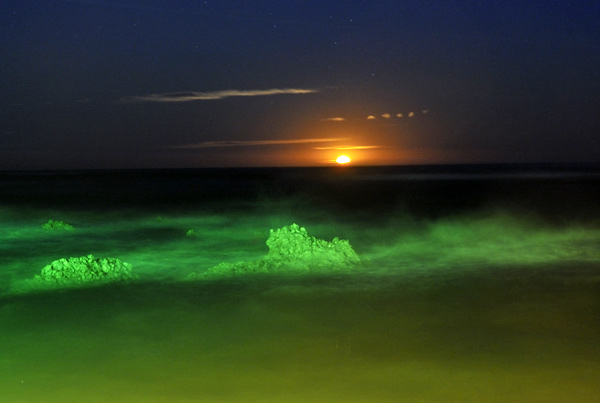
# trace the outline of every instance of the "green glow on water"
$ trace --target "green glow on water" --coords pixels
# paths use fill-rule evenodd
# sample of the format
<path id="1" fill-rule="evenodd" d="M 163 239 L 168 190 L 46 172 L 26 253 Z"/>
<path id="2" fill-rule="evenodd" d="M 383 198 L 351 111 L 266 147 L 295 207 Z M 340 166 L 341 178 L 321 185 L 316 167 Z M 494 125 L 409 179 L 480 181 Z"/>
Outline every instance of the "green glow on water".
<path id="1" fill-rule="evenodd" d="M 431 269 L 442 268 L 457 268 L 470 265 L 520 266 L 537 265 L 559 262 L 598 262 L 600 258 L 600 232 L 599 228 L 578 226 L 556 227 L 541 225 L 534 225 L 516 217 L 504 215 L 496 215 L 479 218 L 456 218 L 427 223 L 417 230 L 404 233 L 400 231 L 396 234 L 392 244 L 373 247 L 373 255 L 379 257 L 398 257 L 407 268 L 426 266 Z"/>
<path id="2" fill-rule="evenodd" d="M 217 402 L 389 401 L 474 402 L 596 401 L 600 391 L 597 380 L 600 373 L 597 312 L 600 307 L 600 227 L 592 222 L 549 223 L 537 218 L 502 211 L 424 220 L 399 215 L 378 223 L 284 205 L 277 209 L 257 209 L 245 212 L 166 211 L 160 215 L 141 212 L 30 211 L 27 215 L 7 208 L 0 210 L 3 226 L 0 235 L 2 297 L 0 343 L 5 351 L 0 358 L 0 389 L 7 401 L 174 402 L 206 401 Z M 270 228 L 277 228 L 297 221 L 313 235 L 330 241 L 335 236 L 349 240 L 363 261 L 357 273 L 310 276 L 278 276 L 189 283 L 183 281 L 188 274 L 225 262 L 245 261 L 264 257 Z M 34 276 L 53 259 L 89 255 L 118 258 L 132 264 L 139 283 L 19 295 L 10 294 L 9 285 Z M 50 218 L 72 224 L 73 231 L 47 231 L 41 227 Z"/>
<path id="3" fill-rule="evenodd" d="M 115 257 L 132 264 L 136 273 L 143 279 L 182 279 L 190 273 L 204 270 L 221 262 L 238 262 L 260 258 L 267 252 L 266 241 L 269 229 L 289 224 L 295 219 L 289 214 L 232 216 L 213 214 L 209 215 L 199 214 L 127 217 L 126 212 L 112 221 L 101 216 L 75 214 L 67 220 L 76 228 L 71 231 L 50 231 L 42 229 L 40 223 L 48 220 L 10 220 L 10 211 L 5 211 L 2 241 L 4 275 L 16 280 L 38 274 L 42 267 L 56 259 L 91 254 L 102 257 Z M 335 236 L 348 239 L 365 263 L 365 270 L 382 274 L 395 274 L 419 270 L 457 270 L 488 265 L 497 267 L 516 266 L 542 267 L 547 264 L 562 263 L 591 263 L 600 261 L 600 230 L 597 226 L 574 223 L 568 225 L 554 226 L 507 214 L 498 213 L 481 216 L 445 218 L 434 221 L 421 221 L 393 219 L 387 224 L 366 226 L 361 222 L 328 222 L 320 220 L 301 222 L 310 232 L 319 238 L 331 240 Z M 61 216 L 70 215 L 62 211 Z M 29 249 L 35 243 L 35 250 Z"/>

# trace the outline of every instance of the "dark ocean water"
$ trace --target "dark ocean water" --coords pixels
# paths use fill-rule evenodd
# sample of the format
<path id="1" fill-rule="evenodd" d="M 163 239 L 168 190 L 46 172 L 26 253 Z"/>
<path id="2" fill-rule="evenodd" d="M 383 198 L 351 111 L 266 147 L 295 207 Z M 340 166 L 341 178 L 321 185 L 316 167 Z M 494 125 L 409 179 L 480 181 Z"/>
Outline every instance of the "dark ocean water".
<path id="1" fill-rule="evenodd" d="M 600 165 L 488 165 L 484 166 L 369 167 L 167 170 L 163 171 L 0 172 L 0 400 L 10 402 L 279 402 L 451 402 L 597 402 L 600 398 L 600 242 Z M 187 281 L 189 273 L 199 273 L 219 263 L 251 260 L 265 256 L 269 230 L 296 222 L 316 238 L 348 238 L 363 263 L 353 271 L 312 274 L 284 274 Z M 78 289 L 34 290 L 23 285 L 52 260 L 89 255 L 118 258 L 132 264 L 139 281 Z M 41 227 L 50 219 L 72 224 L 74 231 L 46 230 Z"/>

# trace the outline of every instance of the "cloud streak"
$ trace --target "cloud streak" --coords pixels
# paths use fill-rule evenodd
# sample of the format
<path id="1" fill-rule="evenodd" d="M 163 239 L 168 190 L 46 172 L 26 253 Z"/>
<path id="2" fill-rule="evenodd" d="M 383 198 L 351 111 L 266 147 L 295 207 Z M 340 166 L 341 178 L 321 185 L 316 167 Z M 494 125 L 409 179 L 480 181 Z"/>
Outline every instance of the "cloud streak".
<path id="1" fill-rule="evenodd" d="M 291 94 L 307 94 L 320 92 L 319 89 L 286 88 L 282 89 L 273 88 L 264 90 L 227 90 L 208 92 L 197 92 L 193 91 L 183 92 L 174 92 L 126 97 L 120 99 L 119 103 L 162 103 L 185 102 L 209 100 L 218 100 L 233 97 L 245 97 L 268 96 Z"/>
<path id="2" fill-rule="evenodd" d="M 332 117 L 330 118 L 325 118 L 320 120 L 323 121 L 328 121 L 339 122 L 346 121 L 346 119 L 342 117 Z"/>
<path id="3" fill-rule="evenodd" d="M 407 113 L 402 113 L 402 112 L 394 114 L 389 113 L 385 113 L 378 115 L 378 116 L 374 114 L 366 116 L 366 120 L 378 120 L 379 118 L 389 120 L 393 118 L 397 118 L 401 119 L 405 117 L 411 118 L 415 117 L 419 114 L 425 115 L 431 112 L 430 110 L 426 109 L 418 112 L 411 111 Z M 332 117 L 321 119 L 321 121 L 336 122 L 342 122 L 347 121 L 347 118 L 338 116 L 339 117 Z M 357 121 L 357 118 L 352 119 Z"/>
<path id="4" fill-rule="evenodd" d="M 195 149 L 208 148 L 231 147 L 261 146 L 278 145 L 306 144 L 315 143 L 331 142 L 348 140 L 350 138 L 342 137 L 336 137 L 332 138 L 323 138 L 301 139 L 279 140 L 261 140 L 235 141 L 209 141 L 192 144 L 175 146 L 165 147 L 171 149 Z"/>
<path id="5" fill-rule="evenodd" d="M 380 146 L 373 145 L 369 146 L 342 146 L 322 147 L 313 147 L 313 149 L 320 150 L 333 150 L 331 149 L 340 150 L 354 150 L 371 149 L 384 148 L 384 146 Z"/>

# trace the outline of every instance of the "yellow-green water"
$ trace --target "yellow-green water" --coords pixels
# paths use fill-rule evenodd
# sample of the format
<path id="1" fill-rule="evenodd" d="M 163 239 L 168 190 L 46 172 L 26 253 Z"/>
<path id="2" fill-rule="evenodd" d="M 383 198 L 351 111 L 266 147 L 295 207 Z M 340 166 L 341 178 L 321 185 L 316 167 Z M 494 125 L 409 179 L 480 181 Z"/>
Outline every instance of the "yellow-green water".
<path id="1" fill-rule="evenodd" d="M 375 278 L 343 276 L 295 279 L 276 278 L 202 283 L 166 284 L 151 283 L 29 295 L 5 299 L 0 313 L 2 353 L 0 383 L 4 402 L 147 402 L 313 401 L 510 402 L 596 402 L 600 393 L 600 349 L 597 342 L 600 331 L 600 278 L 589 278 L 590 267 L 568 267 L 570 275 L 564 276 L 564 267 L 552 267 L 524 276 L 519 270 L 487 269 L 485 274 Z"/>
<path id="2" fill-rule="evenodd" d="M 288 186 L 298 194 L 272 194 L 278 187 L 264 177 L 248 197 L 230 196 L 228 186 L 202 187 L 206 178 L 188 178 L 196 187 L 171 182 L 177 175 L 158 180 L 153 173 L 139 190 L 137 176 L 128 182 L 122 175 L 57 177 L 70 186 L 47 185 L 47 176 L 11 180 L 0 188 L 0 402 L 598 402 L 600 398 L 600 229 L 595 182 L 505 182 L 502 192 L 482 181 L 471 184 L 388 182 L 338 182 L 339 176 L 327 176 L 324 187 Z M 310 235 L 330 241 L 335 236 L 348 239 L 363 261 L 359 267 L 340 273 L 263 275 L 188 282 L 186 276 L 222 262 L 242 261 L 264 257 L 269 230 L 294 222 L 306 227 Z M 79 289 L 33 290 L 23 285 L 54 259 L 89 255 L 118 258 L 133 265 L 138 282 Z M 63 220 L 74 226 L 72 231 L 47 230 L 41 227 L 48 219 Z M 205 196 L 216 189 L 225 189 L 219 197 Z M 105 199 L 96 196 L 112 188 Z M 191 194 L 173 194 L 193 189 Z M 317 175 L 309 180 L 322 183 Z"/>

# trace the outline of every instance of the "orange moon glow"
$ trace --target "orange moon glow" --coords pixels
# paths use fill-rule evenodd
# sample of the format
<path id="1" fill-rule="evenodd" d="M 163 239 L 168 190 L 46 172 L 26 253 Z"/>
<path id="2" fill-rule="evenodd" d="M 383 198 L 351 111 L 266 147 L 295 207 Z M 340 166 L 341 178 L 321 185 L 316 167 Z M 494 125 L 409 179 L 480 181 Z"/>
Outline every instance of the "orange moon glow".
<path id="1" fill-rule="evenodd" d="M 336 161 L 337 163 L 342 164 L 346 164 L 350 162 L 351 160 L 348 156 L 342 155 L 336 159 Z"/>

